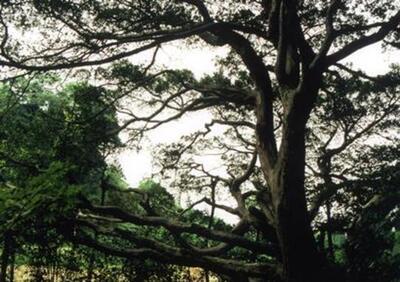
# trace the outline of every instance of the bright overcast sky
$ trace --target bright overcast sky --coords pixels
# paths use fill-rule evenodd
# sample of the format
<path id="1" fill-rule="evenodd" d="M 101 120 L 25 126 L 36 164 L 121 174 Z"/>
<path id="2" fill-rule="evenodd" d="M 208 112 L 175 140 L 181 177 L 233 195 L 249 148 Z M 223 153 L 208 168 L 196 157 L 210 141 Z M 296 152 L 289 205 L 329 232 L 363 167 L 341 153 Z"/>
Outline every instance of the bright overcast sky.
<path id="1" fill-rule="evenodd" d="M 171 142 L 175 141 L 181 136 L 189 133 L 203 127 L 205 122 L 211 119 L 211 116 L 205 112 L 190 113 L 190 118 L 183 118 L 178 121 L 172 122 L 162 126 L 148 135 L 150 143 L 148 148 L 145 148 L 139 152 L 126 150 L 119 156 L 119 160 L 126 178 L 129 184 L 134 187 L 143 179 L 151 176 L 152 170 L 152 160 L 150 147 L 162 142 Z M 200 78 L 205 74 L 210 74 L 216 71 L 215 59 L 219 56 L 223 56 L 227 53 L 227 49 L 221 48 L 211 50 L 198 48 L 184 49 L 179 48 L 179 45 L 175 44 L 161 49 L 157 57 L 158 63 L 180 69 L 188 69 L 193 72 L 196 78 Z M 391 63 L 400 63 L 399 54 L 394 52 L 390 53 L 382 53 L 380 45 L 376 44 L 360 50 L 343 62 L 352 62 L 355 69 L 361 69 L 365 71 L 370 75 L 376 75 L 383 74 L 387 71 Z M 151 57 L 150 53 L 146 55 L 141 54 L 141 58 L 133 57 L 133 61 L 140 60 L 144 57 Z"/>
<path id="2" fill-rule="evenodd" d="M 150 143 L 147 148 L 145 147 L 139 152 L 131 150 L 127 150 L 121 153 L 119 157 L 119 161 L 121 165 L 127 181 L 132 187 L 136 187 L 140 181 L 151 176 L 152 170 L 152 158 L 150 148 L 158 143 L 165 143 L 177 141 L 183 135 L 188 134 L 204 127 L 204 125 L 212 116 L 205 111 L 190 113 L 190 117 L 184 117 L 177 121 L 173 121 L 163 125 L 147 134 Z M 215 63 L 216 58 L 226 55 L 228 49 L 224 48 L 214 48 L 213 50 L 202 48 L 180 48 L 178 44 L 174 44 L 167 47 L 163 47 L 159 52 L 157 56 L 157 60 L 158 64 L 167 66 L 170 68 L 191 70 L 197 79 L 201 78 L 204 74 L 210 74 L 218 70 Z M 137 56 L 131 59 L 134 62 L 140 62 L 142 57 L 147 57 L 146 60 L 153 54 L 149 52 L 146 54 L 141 54 L 141 58 Z"/>

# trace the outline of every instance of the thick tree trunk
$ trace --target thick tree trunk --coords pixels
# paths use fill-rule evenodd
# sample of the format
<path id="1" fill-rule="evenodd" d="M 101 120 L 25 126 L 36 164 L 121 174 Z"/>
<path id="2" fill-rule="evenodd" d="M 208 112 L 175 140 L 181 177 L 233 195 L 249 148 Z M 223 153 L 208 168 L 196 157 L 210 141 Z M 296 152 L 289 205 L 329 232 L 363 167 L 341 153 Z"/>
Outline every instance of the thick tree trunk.
<path id="1" fill-rule="evenodd" d="M 310 282 L 329 281 L 326 277 L 326 264 L 322 257 L 318 251 L 317 245 L 312 231 L 307 209 L 304 181 L 305 183 L 305 126 L 307 118 L 307 114 L 297 112 L 295 115 L 291 112 L 286 117 L 282 133 L 282 139 L 277 159 L 272 168 L 270 164 L 262 161 L 269 156 L 260 156 L 262 167 L 271 189 L 272 207 L 274 211 L 275 226 L 281 252 L 283 280 L 289 282 Z M 261 154 L 267 155 L 269 153 L 261 150 Z"/>
<path id="2" fill-rule="evenodd" d="M 281 250 L 283 269 L 283 274 L 285 281 L 302 282 L 323 281 L 320 276 L 323 265 L 320 258 L 309 220 L 306 203 L 304 183 L 305 157 L 305 126 L 300 126 L 296 128 L 284 128 L 284 134 L 280 150 L 280 155 L 273 174 L 274 178 L 271 186 L 272 198 L 275 213 L 277 234 L 279 241 Z"/>
<path id="3" fill-rule="evenodd" d="M 322 271 L 323 265 L 320 258 L 307 215 L 305 207 L 305 202 L 302 198 L 302 186 L 297 186 L 296 179 L 290 179 L 287 174 L 288 179 L 283 182 L 278 188 L 286 191 L 280 195 L 276 195 L 274 201 L 276 217 L 276 228 L 280 246 L 283 268 L 283 276 L 286 281 L 300 282 L 323 281 L 320 275 Z M 291 190 L 286 190 L 290 186 Z"/>

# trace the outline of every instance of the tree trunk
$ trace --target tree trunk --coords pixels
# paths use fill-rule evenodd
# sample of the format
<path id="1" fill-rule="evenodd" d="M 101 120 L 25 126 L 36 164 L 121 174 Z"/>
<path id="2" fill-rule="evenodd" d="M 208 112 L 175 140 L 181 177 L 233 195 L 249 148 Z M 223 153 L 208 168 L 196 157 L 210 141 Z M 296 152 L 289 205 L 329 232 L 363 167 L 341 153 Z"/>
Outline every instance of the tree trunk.
<path id="1" fill-rule="evenodd" d="M 318 251 L 317 247 L 311 227 L 307 209 L 304 184 L 305 176 L 305 121 L 300 118 L 291 121 L 289 116 L 283 128 L 283 134 L 281 144 L 277 161 L 272 169 L 262 168 L 266 176 L 270 187 L 275 220 L 275 225 L 281 251 L 283 279 L 288 282 L 313 282 L 328 281 L 324 274 L 325 264 Z"/>
<path id="2" fill-rule="evenodd" d="M 274 172 L 274 181 L 271 187 L 276 220 L 276 228 L 281 250 L 283 269 L 283 274 L 285 281 L 301 282 L 324 281 L 321 277 L 322 264 L 310 224 L 306 203 L 304 183 L 305 155 L 304 129 L 300 130 L 283 129 L 286 134 L 283 139 L 281 146 L 280 153 L 281 154 Z"/>
<path id="3" fill-rule="evenodd" d="M 11 254 L 10 269 L 10 276 L 9 274 L 10 278 L 9 281 L 12 282 L 14 281 L 15 265 L 15 261 L 16 251 L 15 246 L 12 246 Z"/>
<path id="4" fill-rule="evenodd" d="M 95 259 L 95 252 L 92 250 L 91 250 L 88 267 L 87 274 L 87 282 L 92 282 L 94 273 Z M 101 195 L 100 204 L 102 207 L 105 203 L 106 195 L 107 191 L 104 173 L 104 170 L 103 172 L 103 176 L 101 182 L 100 189 L 101 187 Z M 95 240 L 97 240 L 98 234 L 96 230 L 94 236 L 95 236 Z"/>
<path id="5" fill-rule="evenodd" d="M 4 243 L 3 250 L 1 258 L 1 265 L 0 282 L 6 282 L 7 280 L 7 270 L 9 263 L 11 253 L 12 245 L 11 247 L 12 242 L 12 238 L 10 232 L 6 231 L 4 234 Z"/>
<path id="6" fill-rule="evenodd" d="M 334 252 L 333 237 L 331 227 L 331 206 L 329 202 L 329 200 L 326 204 L 327 214 L 327 222 L 326 226 L 327 230 L 328 246 L 328 255 L 331 260 L 334 261 Z"/>
<path id="7" fill-rule="evenodd" d="M 320 233 L 318 238 L 318 242 L 317 244 L 320 252 L 323 252 L 325 248 L 325 231 L 322 227 L 320 230 Z"/>
<path id="8" fill-rule="evenodd" d="M 205 282 L 210 282 L 210 278 L 209 271 L 205 270 L 204 271 L 204 276 Z"/>
<path id="9" fill-rule="evenodd" d="M 93 274 L 94 260 L 94 252 L 92 251 L 90 256 L 89 261 L 87 273 L 87 282 L 92 282 L 93 278 Z"/>

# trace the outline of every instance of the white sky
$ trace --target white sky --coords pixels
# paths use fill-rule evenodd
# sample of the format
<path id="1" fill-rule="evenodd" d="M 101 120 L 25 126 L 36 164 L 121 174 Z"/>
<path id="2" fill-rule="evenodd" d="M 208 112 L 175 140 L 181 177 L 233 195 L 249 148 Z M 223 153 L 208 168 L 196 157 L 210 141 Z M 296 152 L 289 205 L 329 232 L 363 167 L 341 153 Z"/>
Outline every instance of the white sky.
<path id="1" fill-rule="evenodd" d="M 164 125 L 148 134 L 150 144 L 139 152 L 125 151 L 118 157 L 126 179 L 131 186 L 136 187 L 141 180 L 151 176 L 152 170 L 152 158 L 150 148 L 160 142 L 170 142 L 177 141 L 180 136 L 193 132 L 203 127 L 206 122 L 212 118 L 207 112 L 190 113 L 190 116 Z M 189 48 L 181 49 L 177 43 L 161 49 L 157 57 L 158 63 L 171 67 L 181 69 L 190 69 L 198 79 L 206 74 L 210 74 L 217 70 L 215 63 L 215 59 L 219 56 L 223 56 L 227 53 L 227 49 L 223 48 L 213 49 Z M 352 62 L 354 69 L 362 69 L 370 75 L 376 75 L 383 74 L 388 71 L 390 63 L 400 63 L 400 57 L 398 52 L 389 52 L 383 53 L 379 44 L 375 44 L 360 50 L 342 62 Z M 134 56 L 133 61 L 140 60 L 148 60 L 151 53 L 146 54 L 142 54 L 140 58 Z"/>
<path id="2" fill-rule="evenodd" d="M 170 122 L 161 126 L 155 130 L 149 132 L 147 136 L 149 141 L 145 147 L 139 152 L 128 150 L 121 153 L 118 158 L 127 181 L 132 187 L 136 187 L 144 178 L 150 177 L 153 171 L 152 164 L 152 158 L 150 148 L 158 143 L 170 143 L 178 140 L 182 136 L 203 128 L 205 123 L 211 120 L 211 115 L 205 111 L 189 113 L 190 116 L 185 116 L 179 120 Z M 216 58 L 227 54 L 227 48 L 215 48 L 211 49 L 201 48 L 181 48 L 182 44 L 175 43 L 162 48 L 157 55 L 157 60 L 158 64 L 167 66 L 176 69 L 188 69 L 192 71 L 197 80 L 206 74 L 210 74 L 218 70 L 215 63 Z M 132 62 L 148 62 L 152 55 L 151 51 L 132 58 Z"/>
<path id="3" fill-rule="evenodd" d="M 354 68 L 364 70 L 367 74 L 372 75 L 377 75 L 386 73 L 389 69 L 389 65 L 395 63 L 400 63 L 399 52 L 390 51 L 383 53 L 379 43 L 371 45 L 358 51 L 348 58 L 341 62 L 349 62 L 353 63 Z"/>

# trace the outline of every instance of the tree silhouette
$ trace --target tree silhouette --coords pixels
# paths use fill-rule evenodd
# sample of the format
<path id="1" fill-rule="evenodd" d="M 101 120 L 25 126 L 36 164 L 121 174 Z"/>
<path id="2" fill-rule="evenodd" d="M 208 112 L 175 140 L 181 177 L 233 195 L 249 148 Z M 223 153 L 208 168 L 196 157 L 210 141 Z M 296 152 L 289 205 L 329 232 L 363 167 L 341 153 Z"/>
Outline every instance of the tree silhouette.
<path id="1" fill-rule="evenodd" d="M 327 212 L 326 229 L 332 257 L 332 205 L 339 201 L 340 191 L 353 185 L 363 185 L 364 174 L 357 173 L 356 164 L 362 160 L 362 148 L 355 152 L 351 148 L 382 127 L 390 132 L 397 124 L 392 118 L 398 111 L 397 85 L 399 76 L 396 68 L 386 76 L 372 77 L 339 62 L 363 48 L 380 41 L 391 47 L 398 47 L 400 15 L 398 2 L 381 0 L 376 3 L 334 0 L 329 2 L 283 0 L 263 1 L 220 1 L 216 3 L 199 0 L 159 1 L 85 1 L 48 0 L 44 1 L 6 1 L 2 3 L 2 42 L 0 46 L 0 62 L 8 77 L 29 73 L 113 64 L 96 70 L 96 75 L 120 94 L 114 99 L 125 99 L 142 106 L 142 113 L 123 106 L 119 110 L 127 117 L 119 127 L 105 134 L 113 134 L 130 129 L 133 138 L 139 138 L 146 132 L 191 112 L 209 109 L 215 117 L 204 131 L 195 133 L 160 153 L 163 174 L 174 168 L 182 172 L 177 180 L 178 186 L 209 189 L 212 195 L 201 200 L 215 209 L 222 209 L 239 217 L 240 221 L 231 231 L 221 230 L 214 226 L 188 223 L 156 213 L 145 195 L 142 202 L 145 212 L 137 214 L 114 206 L 97 205 L 83 198 L 79 205 L 80 212 L 115 218 L 121 222 L 104 231 L 100 225 L 81 218 L 70 219 L 71 231 L 81 226 L 135 243 L 136 248 L 126 249 L 116 248 L 77 231 L 67 234 L 69 239 L 111 254 L 131 258 L 148 258 L 167 263 L 201 267 L 242 281 L 255 278 L 290 281 L 341 281 L 343 274 L 330 264 L 315 239 L 312 222 L 324 204 Z M 226 46 L 230 51 L 229 56 L 220 62 L 221 72 L 197 81 L 189 72 L 156 67 L 158 47 L 173 41 L 180 41 L 187 45 Z M 207 168 L 184 155 L 203 151 L 209 146 L 225 150 L 228 177 L 212 174 Z M 124 223 L 165 228 L 175 240 L 170 244 L 151 238 L 144 238 L 123 228 Z M 120 60 L 152 49 L 155 55 L 149 65 L 134 65 Z M 238 206 L 227 206 L 215 202 L 215 190 L 228 190 Z M 227 135 L 210 143 L 205 140 L 215 125 L 228 127 Z M 235 248 L 242 248 L 254 254 L 253 261 L 234 259 L 228 252 Z M 196 235 L 211 241 L 211 247 L 202 248 L 192 244 L 186 234 Z M 35 34 L 37 44 L 26 44 L 23 34 Z M 249 235 L 253 230 L 262 235 L 257 240 Z M 314 178 L 306 178 L 306 173 L 314 173 Z M 197 171 L 198 177 L 189 172 Z"/>

